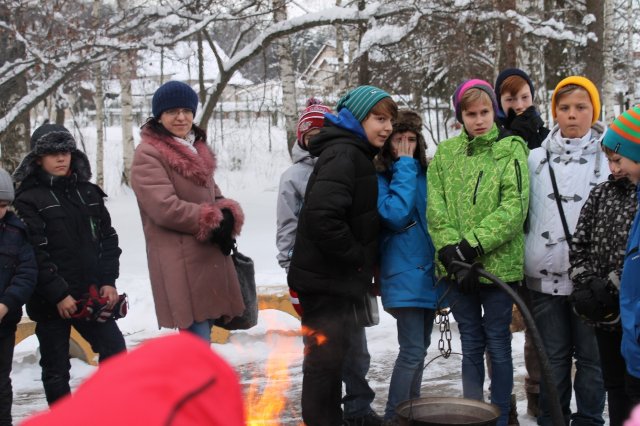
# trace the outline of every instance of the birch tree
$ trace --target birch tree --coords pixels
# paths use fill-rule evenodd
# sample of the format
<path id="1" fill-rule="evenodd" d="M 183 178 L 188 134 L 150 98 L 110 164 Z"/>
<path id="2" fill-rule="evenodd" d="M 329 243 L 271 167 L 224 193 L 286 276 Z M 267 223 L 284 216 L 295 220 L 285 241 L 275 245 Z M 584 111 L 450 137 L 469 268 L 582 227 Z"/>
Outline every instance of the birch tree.
<path id="1" fill-rule="evenodd" d="M 296 133 L 297 113 L 295 79 L 294 68 L 291 52 L 291 44 L 288 36 L 284 36 L 275 41 L 275 46 L 276 54 L 279 59 L 279 67 L 282 92 L 282 111 L 285 118 L 285 123 L 287 146 L 290 153 L 296 141 Z M 273 15 L 275 23 L 283 22 L 287 20 L 287 12 L 285 0 L 273 0 Z"/>
<path id="2" fill-rule="evenodd" d="M 121 120 L 123 156 L 123 171 L 121 179 L 121 184 L 129 185 L 129 176 L 134 154 L 133 119 L 132 80 L 137 62 L 136 52 L 127 51 L 120 54 L 119 59 L 119 78 L 121 89 L 120 100 L 121 98 Z M 118 0 L 118 7 L 121 12 L 125 14 L 128 9 L 128 0 Z M 124 42 L 128 41 L 124 35 Z"/>

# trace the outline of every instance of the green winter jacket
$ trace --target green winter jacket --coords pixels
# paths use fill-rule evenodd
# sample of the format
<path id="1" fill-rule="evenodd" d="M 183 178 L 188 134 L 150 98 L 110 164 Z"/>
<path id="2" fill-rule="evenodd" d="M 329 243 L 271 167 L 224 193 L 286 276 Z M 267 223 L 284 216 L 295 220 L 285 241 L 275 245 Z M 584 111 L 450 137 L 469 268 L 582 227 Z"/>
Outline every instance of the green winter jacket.
<path id="1" fill-rule="evenodd" d="M 497 141 L 500 132 L 495 124 L 488 133 L 470 140 L 465 130 L 459 135 L 440 143 L 434 158 L 428 167 L 428 202 L 427 217 L 431 236 L 437 250 L 465 239 L 482 254 L 478 259 L 486 270 L 506 282 L 521 280 L 523 276 L 524 250 L 524 236 L 523 229 L 529 202 L 529 176 L 527 163 L 528 149 L 521 137 L 507 136 Z M 444 272 L 441 264 L 439 269 Z"/>

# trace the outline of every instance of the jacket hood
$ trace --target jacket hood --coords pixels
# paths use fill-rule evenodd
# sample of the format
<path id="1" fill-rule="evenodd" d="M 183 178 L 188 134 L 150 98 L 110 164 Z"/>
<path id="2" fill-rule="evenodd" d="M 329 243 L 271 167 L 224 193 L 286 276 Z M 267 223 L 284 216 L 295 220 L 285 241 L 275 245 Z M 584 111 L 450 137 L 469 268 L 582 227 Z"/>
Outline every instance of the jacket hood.
<path id="1" fill-rule="evenodd" d="M 311 160 L 311 159 L 315 158 L 308 152 L 310 151 L 305 150 L 298 145 L 299 144 L 294 144 L 292 149 L 291 156 L 293 164 L 301 162 L 307 159 Z"/>
<path id="2" fill-rule="evenodd" d="M 342 108 L 337 116 L 330 114 L 325 114 L 325 119 L 337 127 L 339 127 L 349 131 L 353 133 L 368 143 L 368 139 L 360 121 L 346 108 Z"/>
<path id="3" fill-rule="evenodd" d="M 71 174 L 76 175 L 78 181 L 86 182 L 90 181 L 92 175 L 89 161 L 87 157 L 83 152 L 77 150 L 71 153 L 71 163 L 70 168 Z M 32 152 L 27 155 L 22 161 L 18 167 L 14 172 L 13 179 L 16 183 L 21 183 L 30 177 L 34 177 L 41 168 L 41 167 L 37 162 L 39 156 Z"/>
<path id="4" fill-rule="evenodd" d="M 200 339 L 187 333 L 182 333 L 149 340 L 130 352 L 120 354 L 110 359 L 80 386 L 71 398 L 65 398 L 54 405 L 51 409 L 24 422 L 23 426 L 30 426 L 77 423 L 79 419 L 91 419 L 90 424 L 97 426 L 105 426 L 117 424 L 144 424 L 150 426 L 185 426 L 189 425 L 232 426 L 244 425 L 242 394 L 236 374 L 228 364 Z"/>
<path id="5" fill-rule="evenodd" d="M 379 150 L 367 142 L 366 139 L 363 140 L 352 132 L 342 127 L 336 126 L 329 122 L 321 129 L 320 133 L 313 137 L 309 144 L 309 151 L 313 157 L 319 157 L 325 149 L 336 144 L 351 144 L 359 149 L 372 160 L 378 152 Z"/>

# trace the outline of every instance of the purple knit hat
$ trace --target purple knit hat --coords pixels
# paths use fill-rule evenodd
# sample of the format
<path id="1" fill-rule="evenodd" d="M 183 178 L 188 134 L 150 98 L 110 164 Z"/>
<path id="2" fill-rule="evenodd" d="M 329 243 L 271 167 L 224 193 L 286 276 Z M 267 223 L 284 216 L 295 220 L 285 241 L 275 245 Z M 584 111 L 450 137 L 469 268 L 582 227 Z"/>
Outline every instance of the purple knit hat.
<path id="1" fill-rule="evenodd" d="M 498 105 L 493 87 L 486 81 L 479 79 L 471 79 L 465 81 L 458 86 L 452 98 L 456 114 L 457 120 L 461 123 L 463 123 L 460 102 L 465 92 L 472 88 L 476 88 L 482 90 L 489 95 L 494 111 L 494 115 L 497 116 L 498 110 Z"/>

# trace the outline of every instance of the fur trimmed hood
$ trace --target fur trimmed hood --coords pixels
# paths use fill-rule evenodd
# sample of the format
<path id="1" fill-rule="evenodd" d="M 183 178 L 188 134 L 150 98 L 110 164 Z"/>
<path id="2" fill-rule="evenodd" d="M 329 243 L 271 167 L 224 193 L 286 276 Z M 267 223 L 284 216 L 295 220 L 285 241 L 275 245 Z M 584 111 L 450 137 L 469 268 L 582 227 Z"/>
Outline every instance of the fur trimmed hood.
<path id="1" fill-rule="evenodd" d="M 189 180 L 200 186 L 209 187 L 213 181 L 213 175 L 217 166 L 216 156 L 204 141 L 199 138 L 194 144 L 197 154 L 194 153 L 174 139 L 169 136 L 161 135 L 146 128 L 141 131 L 141 143 L 148 143 L 158 150 L 167 161 L 171 168 L 184 177 Z"/>
<path id="2" fill-rule="evenodd" d="M 85 153 L 77 149 L 75 140 L 70 133 L 63 131 L 54 131 L 41 136 L 35 143 L 32 151 L 24 158 L 16 169 L 13 174 L 13 180 L 18 183 L 22 182 L 28 177 L 33 175 L 42 168 L 36 163 L 40 156 L 50 154 L 61 152 L 71 152 L 71 164 L 70 168 L 71 172 L 77 175 L 79 181 L 89 181 L 92 175 L 90 163 Z"/>

